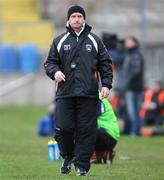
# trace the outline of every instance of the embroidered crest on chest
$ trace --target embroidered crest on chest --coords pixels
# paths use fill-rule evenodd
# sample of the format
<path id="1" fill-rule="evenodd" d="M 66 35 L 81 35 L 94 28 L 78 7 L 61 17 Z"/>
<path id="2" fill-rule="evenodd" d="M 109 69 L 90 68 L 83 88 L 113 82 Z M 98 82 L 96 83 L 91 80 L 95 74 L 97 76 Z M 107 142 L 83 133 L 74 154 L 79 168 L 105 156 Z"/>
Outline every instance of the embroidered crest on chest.
<path id="1" fill-rule="evenodd" d="M 92 50 L 92 45 L 90 44 L 86 44 L 86 51 L 91 52 Z"/>

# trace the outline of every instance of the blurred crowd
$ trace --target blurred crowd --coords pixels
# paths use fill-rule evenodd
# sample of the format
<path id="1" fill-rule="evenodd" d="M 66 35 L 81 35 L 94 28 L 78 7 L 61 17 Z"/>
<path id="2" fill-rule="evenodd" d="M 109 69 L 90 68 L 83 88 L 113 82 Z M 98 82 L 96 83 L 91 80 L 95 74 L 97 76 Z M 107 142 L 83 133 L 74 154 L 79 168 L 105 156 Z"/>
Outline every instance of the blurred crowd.
<path id="1" fill-rule="evenodd" d="M 144 135 L 144 136 L 156 134 L 163 134 L 164 114 L 164 90 L 162 80 L 155 80 L 149 88 L 146 82 L 144 82 L 144 56 L 141 52 L 139 41 L 134 37 L 128 37 L 124 39 L 119 39 L 116 34 L 102 33 L 102 39 L 108 50 L 113 60 L 114 80 L 113 95 L 109 99 L 117 116 L 120 126 L 122 134 L 134 136 Z"/>
<path id="2" fill-rule="evenodd" d="M 164 124 L 164 89 L 162 81 L 158 80 L 154 81 L 150 87 L 148 87 L 146 82 L 144 82 L 144 55 L 141 50 L 139 41 L 134 37 L 130 36 L 124 39 L 120 39 L 116 34 L 104 33 L 102 35 L 102 40 L 108 50 L 113 62 L 114 79 L 112 92 L 110 98 L 109 96 L 109 101 L 112 106 L 115 113 L 117 117 L 120 128 L 121 133 L 126 135 L 135 136 L 144 136 L 159 135 L 164 134 L 163 126 Z M 48 115 L 44 117 L 45 123 L 46 124 L 50 122 L 47 131 L 53 133 L 53 126 L 55 126 L 54 116 L 55 102 L 54 100 L 48 107 Z"/>

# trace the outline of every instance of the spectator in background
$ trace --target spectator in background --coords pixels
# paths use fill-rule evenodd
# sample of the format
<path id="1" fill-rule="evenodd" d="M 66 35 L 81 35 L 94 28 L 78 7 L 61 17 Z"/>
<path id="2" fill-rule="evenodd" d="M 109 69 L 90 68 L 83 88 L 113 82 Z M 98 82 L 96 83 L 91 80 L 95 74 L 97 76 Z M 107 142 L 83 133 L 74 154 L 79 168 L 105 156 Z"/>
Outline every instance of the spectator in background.
<path id="1" fill-rule="evenodd" d="M 151 110 L 152 108 L 152 100 L 153 92 L 152 88 L 147 88 L 145 89 L 144 89 L 142 97 L 142 101 L 140 110 L 139 114 L 141 119 L 141 125 L 143 126 L 147 125 L 147 122 L 151 122 L 153 118 L 153 114 Z"/>
<path id="2" fill-rule="evenodd" d="M 53 135 L 56 123 L 55 120 L 55 113 L 54 115 L 55 109 L 55 103 L 53 102 L 49 104 L 48 109 L 48 113 L 40 119 L 38 126 L 38 135 L 41 136 L 48 136 Z"/>
<path id="3" fill-rule="evenodd" d="M 45 66 L 46 74 L 52 79 L 57 81 L 58 85 L 56 96 L 56 121 L 55 138 L 59 145 L 61 156 L 65 159 L 60 170 L 62 174 L 68 174 L 71 170 L 71 163 L 74 162 L 77 176 L 85 176 L 90 168 L 90 160 L 94 147 L 96 136 L 95 132 L 97 123 L 96 118 L 97 118 L 96 113 L 99 95 L 98 90 L 98 82 L 96 77 L 97 71 L 100 73 L 101 82 L 102 82 L 101 94 L 103 98 L 107 97 L 109 95 L 109 91 L 112 87 L 112 80 L 113 76 L 112 67 L 112 62 L 106 49 L 100 38 L 91 32 L 91 28 L 85 21 L 86 16 L 83 8 L 78 5 L 70 7 L 67 14 L 67 31 L 53 40 Z"/>
<path id="4" fill-rule="evenodd" d="M 117 34 L 104 32 L 102 35 L 102 39 L 108 50 L 111 56 L 113 64 L 114 79 L 113 88 L 114 92 L 114 96 L 112 97 L 112 101 L 114 101 L 115 101 L 115 106 L 113 106 L 113 102 L 112 103 L 112 105 L 117 116 L 122 127 L 122 131 L 120 131 L 124 134 L 129 134 L 129 122 L 125 106 L 124 94 L 124 87 L 123 68 L 124 57 L 125 55 L 124 40 L 118 38 Z M 126 118 L 126 122 L 125 120 Z"/>
<path id="5" fill-rule="evenodd" d="M 139 50 L 139 44 L 138 40 L 134 37 L 129 37 L 125 39 L 124 44 L 126 51 L 126 53 L 123 66 L 124 76 L 124 78 L 123 76 L 125 82 L 124 86 L 125 94 L 125 99 L 127 112 L 130 122 L 131 122 L 130 133 L 131 136 L 135 136 L 140 135 L 140 126 L 139 107 L 139 103 L 143 88 L 144 63 L 143 58 L 140 51 Z"/>
<path id="6" fill-rule="evenodd" d="M 115 80 L 115 84 L 114 88 L 118 90 L 117 91 L 120 93 L 121 98 L 123 98 L 124 81 L 122 77 L 123 77 L 123 65 L 125 53 L 124 44 L 124 40 L 122 39 L 120 40 L 118 40 L 117 45 L 117 56 L 113 59 L 113 63 L 115 66 L 115 74 L 116 78 Z M 112 57 L 112 54 L 111 55 Z"/>
<path id="7" fill-rule="evenodd" d="M 147 90 L 146 94 L 145 92 L 144 102 L 142 106 L 142 112 L 143 122 L 144 120 L 143 124 L 146 125 L 162 125 L 164 121 L 164 90 L 163 85 L 161 81 L 156 81 L 153 85 L 152 89 Z"/>
<path id="8" fill-rule="evenodd" d="M 103 33 L 102 35 L 102 39 L 108 50 L 110 55 L 111 55 L 112 60 L 113 64 L 113 69 L 115 74 L 114 77 L 114 84 L 113 86 L 114 90 L 118 91 L 122 97 L 123 93 L 123 88 L 124 82 L 122 78 L 123 74 L 123 64 L 125 51 L 124 50 L 124 40 L 119 40 L 117 35 L 115 34 L 107 33 Z"/>

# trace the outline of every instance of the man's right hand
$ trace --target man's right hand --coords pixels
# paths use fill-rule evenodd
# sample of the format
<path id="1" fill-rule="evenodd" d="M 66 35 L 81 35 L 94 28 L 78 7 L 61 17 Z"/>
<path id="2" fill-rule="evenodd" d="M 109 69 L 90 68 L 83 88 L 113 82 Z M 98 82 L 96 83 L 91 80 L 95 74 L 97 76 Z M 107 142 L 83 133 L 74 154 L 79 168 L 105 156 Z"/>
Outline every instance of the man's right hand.
<path id="1" fill-rule="evenodd" d="M 54 76 L 56 81 L 56 82 L 60 83 L 58 82 L 65 81 L 65 76 L 61 71 L 57 71 Z"/>

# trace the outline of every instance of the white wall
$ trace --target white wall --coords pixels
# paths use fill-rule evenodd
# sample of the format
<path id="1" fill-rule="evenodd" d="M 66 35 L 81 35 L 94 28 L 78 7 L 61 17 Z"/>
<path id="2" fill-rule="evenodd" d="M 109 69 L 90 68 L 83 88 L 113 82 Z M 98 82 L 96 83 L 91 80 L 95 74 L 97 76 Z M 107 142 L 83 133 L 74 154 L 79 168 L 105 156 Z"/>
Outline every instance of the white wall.
<path id="1" fill-rule="evenodd" d="M 50 79 L 44 74 L 35 74 L 33 79 L 31 83 L 23 86 L 18 89 L 14 90 L 8 94 L 1 96 L 0 97 L 0 106 L 7 105 L 23 105 L 27 104 L 44 105 L 48 104 L 53 100 L 55 92 L 54 91 L 54 82 Z M 0 74 L 0 88 L 12 81 L 24 76 L 24 74 L 15 74 L 11 73 L 13 74 Z"/>

